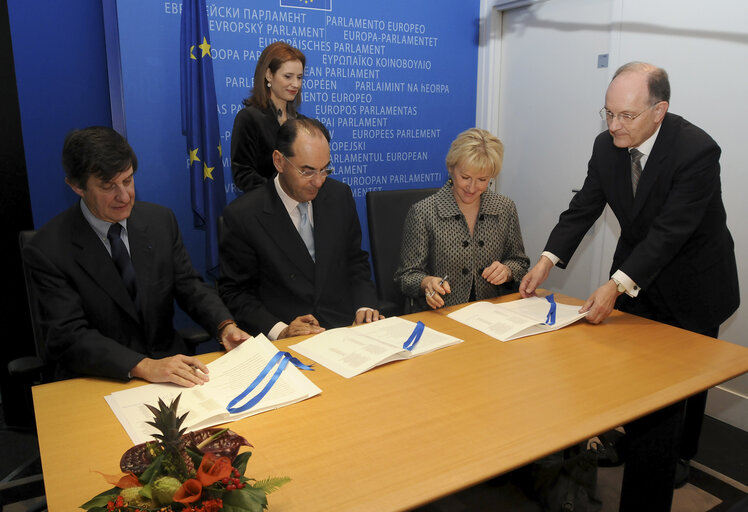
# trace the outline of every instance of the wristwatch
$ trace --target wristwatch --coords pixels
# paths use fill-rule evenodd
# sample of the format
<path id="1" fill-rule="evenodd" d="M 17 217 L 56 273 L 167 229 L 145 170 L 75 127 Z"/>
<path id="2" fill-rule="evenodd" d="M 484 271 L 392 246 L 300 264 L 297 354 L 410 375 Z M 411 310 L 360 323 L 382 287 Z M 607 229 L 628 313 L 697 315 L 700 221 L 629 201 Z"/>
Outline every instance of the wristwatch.
<path id="1" fill-rule="evenodd" d="M 613 281 L 617 286 L 617 291 L 620 293 L 624 293 L 627 291 L 625 287 L 620 281 L 613 277 L 612 278 L 611 278 Z"/>

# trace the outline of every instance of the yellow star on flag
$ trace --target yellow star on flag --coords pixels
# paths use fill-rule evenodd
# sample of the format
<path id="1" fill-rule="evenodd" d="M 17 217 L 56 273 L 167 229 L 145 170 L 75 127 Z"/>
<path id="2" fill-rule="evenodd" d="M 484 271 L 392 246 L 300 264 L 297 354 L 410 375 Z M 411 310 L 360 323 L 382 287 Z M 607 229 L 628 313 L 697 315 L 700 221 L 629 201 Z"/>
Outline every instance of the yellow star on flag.
<path id="1" fill-rule="evenodd" d="M 218 145 L 219 157 L 222 157 L 222 148 L 220 144 Z"/>
<path id="2" fill-rule="evenodd" d="M 190 58 L 194 60 L 198 60 L 197 59 L 193 53 L 195 46 L 196 45 L 191 45 L 190 50 Z"/>
<path id="3" fill-rule="evenodd" d="M 190 166 L 196 161 L 200 161 L 201 160 L 197 157 L 197 153 L 199 150 L 199 148 L 197 148 L 193 150 L 189 150 Z"/>
<path id="4" fill-rule="evenodd" d="M 210 48 L 211 46 L 207 41 L 206 37 L 203 37 L 203 43 L 197 46 L 202 50 L 202 54 L 201 57 L 205 57 L 206 55 L 210 56 Z"/>
<path id="5" fill-rule="evenodd" d="M 209 179 L 213 180 L 212 171 L 216 168 L 214 167 L 209 167 L 204 162 L 204 180 Z"/>

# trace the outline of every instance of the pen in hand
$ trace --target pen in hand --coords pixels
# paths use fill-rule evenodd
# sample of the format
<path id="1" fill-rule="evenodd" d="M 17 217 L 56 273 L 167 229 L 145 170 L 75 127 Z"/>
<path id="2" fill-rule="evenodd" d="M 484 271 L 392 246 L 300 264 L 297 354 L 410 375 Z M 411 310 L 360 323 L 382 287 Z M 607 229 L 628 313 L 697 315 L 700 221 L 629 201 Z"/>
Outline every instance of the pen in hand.
<path id="1" fill-rule="evenodd" d="M 439 281 L 439 286 L 443 286 L 443 285 L 447 280 L 449 277 L 450 276 L 446 275 Z"/>

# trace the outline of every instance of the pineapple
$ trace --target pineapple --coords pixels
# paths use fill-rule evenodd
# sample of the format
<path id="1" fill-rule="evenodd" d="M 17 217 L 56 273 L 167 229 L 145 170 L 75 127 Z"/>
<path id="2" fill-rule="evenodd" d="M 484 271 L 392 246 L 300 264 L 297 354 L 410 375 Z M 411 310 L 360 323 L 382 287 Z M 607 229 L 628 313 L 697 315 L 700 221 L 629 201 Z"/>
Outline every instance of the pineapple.
<path id="1" fill-rule="evenodd" d="M 161 441 L 164 451 L 164 469 L 166 474 L 178 478 L 182 482 L 195 473 L 195 467 L 185 448 L 185 443 L 182 437 L 187 428 L 180 428 L 188 413 L 177 417 L 177 410 L 181 393 L 167 406 L 164 401 L 159 398 L 158 403 L 158 408 L 145 404 L 154 415 L 154 421 L 146 422 L 161 432 L 152 436 Z"/>

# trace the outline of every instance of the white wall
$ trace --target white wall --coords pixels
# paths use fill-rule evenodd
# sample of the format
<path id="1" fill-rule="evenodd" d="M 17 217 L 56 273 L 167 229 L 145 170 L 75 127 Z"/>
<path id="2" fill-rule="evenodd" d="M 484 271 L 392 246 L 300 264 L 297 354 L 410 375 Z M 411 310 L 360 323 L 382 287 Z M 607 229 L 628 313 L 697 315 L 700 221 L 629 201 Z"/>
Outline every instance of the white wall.
<path id="1" fill-rule="evenodd" d="M 493 15 L 503 22 L 499 30 L 493 27 L 494 38 L 485 42 L 486 48 L 494 48 L 493 68 L 487 65 L 485 73 L 500 75 L 492 93 L 499 97 L 497 133 L 507 145 L 504 167 L 499 184 L 501 191 L 517 201 L 526 247 L 534 264 L 558 215 L 568 203 L 571 188 L 581 186 L 595 134 L 605 127 L 595 116 L 603 101 L 605 88 L 615 67 L 632 60 L 644 60 L 666 68 L 670 76 L 672 89 L 671 109 L 706 130 L 722 147 L 722 189 L 730 227 L 735 240 L 743 303 L 748 303 L 748 231 L 739 220 L 748 218 L 748 202 L 741 196 L 748 187 L 748 149 L 744 127 L 748 122 L 748 103 L 743 99 L 748 85 L 748 3 L 743 0 L 719 0 L 707 3 L 687 0 L 548 0 Z M 586 296 L 605 280 L 618 233 L 617 221 L 607 214 L 587 237 L 566 271 L 554 270 L 546 286 L 576 296 Z M 748 431 L 748 374 L 710 391 L 707 413 Z M 748 313 L 740 310 L 721 327 L 720 338 L 748 347 Z M 596 55 L 609 53 L 609 69 L 596 69 Z M 488 93 L 479 94 L 478 112 L 483 112 Z M 479 114 L 478 123 L 488 124 Z"/>

